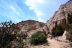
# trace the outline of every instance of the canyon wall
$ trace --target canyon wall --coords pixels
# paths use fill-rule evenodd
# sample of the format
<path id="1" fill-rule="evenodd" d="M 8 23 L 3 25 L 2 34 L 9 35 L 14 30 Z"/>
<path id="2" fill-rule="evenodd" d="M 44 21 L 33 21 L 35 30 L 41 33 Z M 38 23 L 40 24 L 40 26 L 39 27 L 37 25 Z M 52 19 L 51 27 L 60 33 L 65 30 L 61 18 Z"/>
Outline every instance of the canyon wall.
<path id="1" fill-rule="evenodd" d="M 47 23 L 47 27 L 49 28 L 49 32 L 53 31 L 52 30 L 55 26 L 56 25 L 60 25 L 58 24 L 62 25 L 63 29 L 68 22 L 67 18 L 68 14 L 68 13 L 72 13 L 72 0 L 70 0 L 64 4 L 61 5 L 59 9 L 55 12 L 53 16 Z"/>

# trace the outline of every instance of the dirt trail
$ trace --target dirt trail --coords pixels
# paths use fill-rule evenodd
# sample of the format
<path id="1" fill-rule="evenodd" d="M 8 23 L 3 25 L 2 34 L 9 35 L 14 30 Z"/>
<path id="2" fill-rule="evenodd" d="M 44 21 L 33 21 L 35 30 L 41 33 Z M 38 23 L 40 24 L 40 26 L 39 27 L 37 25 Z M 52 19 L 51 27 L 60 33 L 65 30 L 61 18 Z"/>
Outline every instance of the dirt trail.
<path id="1" fill-rule="evenodd" d="M 57 39 L 48 39 L 49 45 L 49 47 L 47 48 L 70 48 L 69 42 L 60 40 L 60 41 L 55 40 Z"/>

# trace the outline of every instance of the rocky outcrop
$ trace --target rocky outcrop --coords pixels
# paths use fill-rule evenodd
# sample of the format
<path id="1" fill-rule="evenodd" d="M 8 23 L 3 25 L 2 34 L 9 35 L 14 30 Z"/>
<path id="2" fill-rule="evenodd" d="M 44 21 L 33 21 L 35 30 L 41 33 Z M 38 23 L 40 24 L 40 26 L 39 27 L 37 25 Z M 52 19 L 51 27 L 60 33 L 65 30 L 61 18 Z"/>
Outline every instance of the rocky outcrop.
<path id="1" fill-rule="evenodd" d="M 27 20 L 25 21 L 24 21 L 17 23 L 17 27 L 18 25 L 21 29 L 25 26 L 27 28 L 31 27 L 29 28 L 34 29 L 42 27 L 46 24 L 44 23 L 33 20 Z M 24 29 L 25 29 L 25 28 L 24 27 Z"/>
<path id="2" fill-rule="evenodd" d="M 65 27 L 65 26 L 68 21 L 67 22 L 67 17 L 68 13 L 71 13 L 72 11 L 72 0 L 70 0 L 66 3 L 61 5 L 59 9 L 57 10 L 59 11 L 56 11 L 52 18 L 47 22 L 47 26 L 49 27 L 49 31 L 50 33 L 55 26 L 56 25 L 60 24 L 60 26 L 61 24 L 64 29 Z"/>
<path id="3" fill-rule="evenodd" d="M 45 23 L 40 22 L 33 20 L 25 20 L 27 21 L 23 21 L 16 24 L 20 29 L 19 33 L 18 31 L 19 35 L 21 33 L 26 33 L 30 36 L 32 34 L 38 31 L 42 31 L 44 29 L 42 29 L 45 25 Z"/>

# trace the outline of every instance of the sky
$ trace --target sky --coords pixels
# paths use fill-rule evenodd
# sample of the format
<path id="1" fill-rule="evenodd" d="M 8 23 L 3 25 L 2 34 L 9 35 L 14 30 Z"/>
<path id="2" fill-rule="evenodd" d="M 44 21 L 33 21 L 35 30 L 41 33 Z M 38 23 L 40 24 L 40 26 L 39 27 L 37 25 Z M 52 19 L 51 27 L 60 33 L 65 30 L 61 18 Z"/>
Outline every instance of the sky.
<path id="1" fill-rule="evenodd" d="M 58 10 L 59 6 L 62 4 L 66 3 L 68 0 L 0 0 L 0 22 L 8 21 L 11 20 L 13 22 L 17 23 L 21 21 L 30 20 L 36 20 L 41 22 L 45 22 L 51 18 L 56 10 Z"/>

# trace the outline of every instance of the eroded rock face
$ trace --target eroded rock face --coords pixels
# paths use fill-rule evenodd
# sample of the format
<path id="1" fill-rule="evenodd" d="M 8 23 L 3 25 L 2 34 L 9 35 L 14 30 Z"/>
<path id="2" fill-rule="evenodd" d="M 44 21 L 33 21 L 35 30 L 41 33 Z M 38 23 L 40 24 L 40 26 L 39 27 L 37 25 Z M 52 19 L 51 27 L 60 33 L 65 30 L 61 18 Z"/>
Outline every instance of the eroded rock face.
<path id="1" fill-rule="evenodd" d="M 44 26 L 46 24 L 44 23 L 32 20 L 26 20 L 28 21 L 24 21 L 17 23 L 17 26 L 19 26 L 21 30 L 21 31 L 28 32 L 32 30 L 35 30 Z"/>
<path id="2" fill-rule="evenodd" d="M 17 23 L 17 25 L 20 29 L 19 33 L 18 31 L 19 34 L 23 33 L 27 33 L 29 37 L 34 33 L 38 31 L 43 31 L 43 27 L 45 26 L 45 23 L 40 22 L 33 20 L 27 20 L 25 21 L 24 21 Z"/>
<path id="3" fill-rule="evenodd" d="M 59 24 L 62 25 L 63 28 L 65 28 L 65 26 L 68 21 L 67 22 L 67 17 L 68 13 L 71 13 L 72 11 L 72 1 L 68 1 L 68 2 L 60 6 L 59 10 L 55 12 L 55 13 L 51 19 L 47 22 L 47 26 L 49 27 L 49 32 L 51 32 L 54 27 Z"/>

